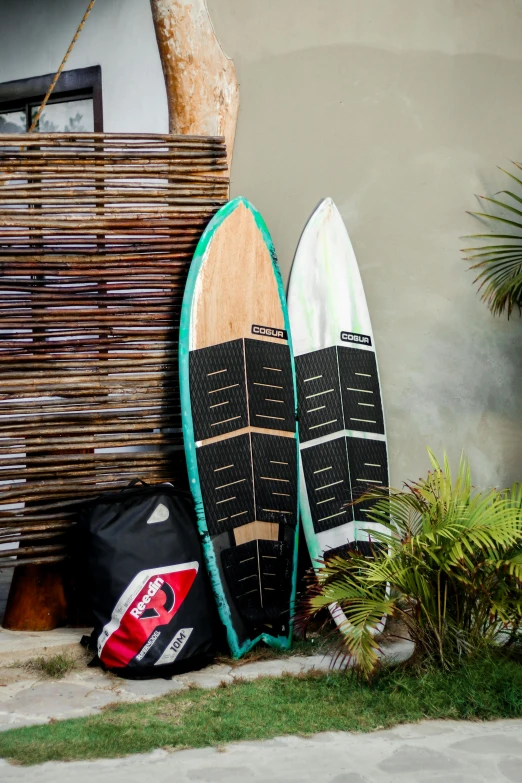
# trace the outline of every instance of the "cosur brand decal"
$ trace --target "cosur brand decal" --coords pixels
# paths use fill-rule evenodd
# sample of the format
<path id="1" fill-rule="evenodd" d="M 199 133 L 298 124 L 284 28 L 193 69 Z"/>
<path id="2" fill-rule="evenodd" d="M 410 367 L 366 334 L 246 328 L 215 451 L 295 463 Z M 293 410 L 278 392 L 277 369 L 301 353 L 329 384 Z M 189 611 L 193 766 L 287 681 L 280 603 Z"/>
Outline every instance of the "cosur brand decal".
<path id="1" fill-rule="evenodd" d="M 353 343 L 371 346 L 372 345 L 372 341 L 370 336 L 345 331 L 341 331 L 340 335 L 340 339 L 345 342 Z"/>
<path id="2" fill-rule="evenodd" d="M 252 334 L 258 335 L 277 338 L 287 340 L 287 331 L 283 329 L 258 325 L 254 324 L 252 327 Z"/>
<path id="3" fill-rule="evenodd" d="M 117 603 L 110 621 L 103 629 L 98 640 L 98 654 L 102 662 L 109 667 L 120 667 L 128 665 L 135 657 L 139 662 L 167 632 L 171 641 L 174 628 L 170 624 L 191 589 L 198 572 L 198 562 L 191 562 L 178 565 L 145 570 L 141 572 L 134 578 Z M 159 649 L 164 649 L 164 642 Z"/>

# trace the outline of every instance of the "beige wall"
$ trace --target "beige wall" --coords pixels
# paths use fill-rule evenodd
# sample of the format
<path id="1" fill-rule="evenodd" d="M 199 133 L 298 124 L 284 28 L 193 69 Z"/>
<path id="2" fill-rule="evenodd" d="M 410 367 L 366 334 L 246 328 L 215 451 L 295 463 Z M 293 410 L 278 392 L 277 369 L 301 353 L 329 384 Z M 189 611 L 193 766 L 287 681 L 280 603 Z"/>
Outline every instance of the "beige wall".
<path id="1" fill-rule="evenodd" d="M 454 461 L 465 448 L 478 484 L 506 484 L 522 476 L 522 323 L 494 319 L 480 302 L 459 252 L 461 236 L 478 228 L 464 210 L 475 208 L 474 193 L 495 193 L 502 181 L 495 167 L 522 158 L 522 103 L 518 95 L 522 78 L 522 1 L 514 0 L 209 0 L 209 7 L 224 48 L 235 60 L 241 89 L 241 107 L 232 177 L 232 194 L 248 196 L 265 215 L 286 275 L 304 222 L 320 197 L 332 195 L 345 218 L 360 264 L 377 340 L 389 437 L 392 482 L 415 478 L 427 470 L 426 443 L 440 453 L 445 447 Z M 166 101 L 147 0 L 102 0 L 97 5 L 72 58 L 71 67 L 102 63 L 106 130 L 167 130 Z M 19 0 L 7 3 L 0 3 L 0 80 L 50 72 L 57 64 L 86 5 L 85 0 Z"/>

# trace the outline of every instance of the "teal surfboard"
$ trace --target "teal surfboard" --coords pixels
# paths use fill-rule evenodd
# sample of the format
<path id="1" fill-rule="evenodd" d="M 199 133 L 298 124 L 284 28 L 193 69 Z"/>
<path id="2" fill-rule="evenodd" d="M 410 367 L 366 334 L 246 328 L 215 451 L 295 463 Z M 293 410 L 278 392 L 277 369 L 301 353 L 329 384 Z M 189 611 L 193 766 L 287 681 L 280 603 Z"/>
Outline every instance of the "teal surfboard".
<path id="1" fill-rule="evenodd" d="M 223 207 L 213 218 L 199 241 L 189 273 L 183 301 L 180 334 L 180 379 L 183 431 L 188 474 L 209 574 L 232 654 L 239 658 L 261 640 L 276 648 L 287 648 L 291 641 L 297 559 L 299 464 L 296 417 L 296 384 L 286 301 L 273 244 L 261 214 L 246 200 L 238 197 Z"/>

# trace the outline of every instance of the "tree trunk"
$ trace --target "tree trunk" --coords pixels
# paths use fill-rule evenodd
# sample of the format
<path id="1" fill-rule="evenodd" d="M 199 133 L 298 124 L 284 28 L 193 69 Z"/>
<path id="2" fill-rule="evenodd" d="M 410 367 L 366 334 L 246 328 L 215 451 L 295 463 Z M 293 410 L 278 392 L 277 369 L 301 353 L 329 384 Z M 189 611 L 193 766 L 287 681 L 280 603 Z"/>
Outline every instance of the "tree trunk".
<path id="1" fill-rule="evenodd" d="M 17 631 L 48 631 L 65 624 L 67 617 L 67 604 L 64 590 L 63 577 L 63 563 L 46 563 L 39 565 L 22 565 L 15 568 L 2 626 L 4 628 Z"/>
<path id="2" fill-rule="evenodd" d="M 224 53 L 214 31 L 205 0 L 151 0 L 151 4 L 157 40 L 166 83 L 169 112 L 169 128 L 171 133 L 214 136 L 224 136 L 227 144 L 229 171 L 231 162 L 239 106 L 239 90 L 234 64 Z"/>

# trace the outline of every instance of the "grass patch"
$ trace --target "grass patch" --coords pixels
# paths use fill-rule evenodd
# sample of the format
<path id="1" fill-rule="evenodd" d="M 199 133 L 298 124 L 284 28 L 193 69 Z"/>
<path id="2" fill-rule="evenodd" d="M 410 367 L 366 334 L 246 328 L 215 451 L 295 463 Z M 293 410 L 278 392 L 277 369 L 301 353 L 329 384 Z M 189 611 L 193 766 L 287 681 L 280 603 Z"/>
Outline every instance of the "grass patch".
<path id="1" fill-rule="evenodd" d="M 11 668 L 22 668 L 29 672 L 48 678 L 61 679 L 72 670 L 82 667 L 82 662 L 77 656 L 67 652 L 62 652 L 46 657 L 42 656 L 15 663 Z"/>
<path id="2" fill-rule="evenodd" d="M 190 747 L 221 746 L 232 741 L 261 739 L 288 734 L 306 735 L 329 730 L 369 731 L 428 718 L 481 720 L 522 717 L 522 665 L 499 654 L 495 658 L 470 661 L 448 673 L 435 670 L 416 675 L 404 668 L 383 669 L 371 685 L 361 683 L 351 676 L 340 673 L 323 673 L 235 682 L 213 690 L 194 689 L 176 693 L 145 703 L 112 705 L 96 716 L 0 732 L 0 756 L 25 765 L 54 760 L 72 760 L 119 756 L 150 751 L 159 747 L 174 750 Z"/>

